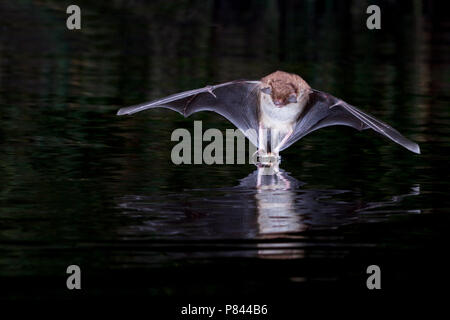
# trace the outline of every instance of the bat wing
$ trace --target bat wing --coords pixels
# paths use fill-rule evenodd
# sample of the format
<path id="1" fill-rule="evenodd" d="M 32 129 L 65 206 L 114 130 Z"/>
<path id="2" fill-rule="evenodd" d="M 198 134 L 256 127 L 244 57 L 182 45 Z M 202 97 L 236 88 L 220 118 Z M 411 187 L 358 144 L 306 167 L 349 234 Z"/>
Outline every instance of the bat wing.
<path id="1" fill-rule="evenodd" d="M 350 126 L 358 130 L 372 129 L 377 132 L 385 136 L 409 150 L 420 155 L 420 148 L 416 143 L 406 138 L 396 130 L 390 126 L 375 118 L 348 104 L 342 100 L 323 92 L 313 90 L 309 97 L 310 99 L 303 114 L 297 123 L 293 134 L 288 140 L 282 149 L 284 149 L 311 132 L 327 126 L 340 125 Z"/>
<path id="2" fill-rule="evenodd" d="M 166 108 L 178 112 L 184 116 L 187 117 L 194 113 L 201 111 L 212 111 L 221 115 L 227 119 L 243 132 L 252 143 L 257 147 L 259 90 L 260 81 L 251 81 L 239 80 L 174 94 L 164 98 L 128 107 L 122 108 L 117 112 L 117 115 L 127 115 L 154 108 Z"/>

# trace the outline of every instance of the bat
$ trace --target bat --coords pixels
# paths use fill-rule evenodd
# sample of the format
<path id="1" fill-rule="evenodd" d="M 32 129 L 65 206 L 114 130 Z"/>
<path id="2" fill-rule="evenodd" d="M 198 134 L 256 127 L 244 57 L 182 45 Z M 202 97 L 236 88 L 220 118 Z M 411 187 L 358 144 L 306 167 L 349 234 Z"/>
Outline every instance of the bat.
<path id="1" fill-rule="evenodd" d="M 388 138 L 407 149 L 420 155 L 420 148 L 418 144 L 406 138 L 395 129 L 383 122 L 330 94 L 313 89 L 299 75 L 277 71 L 257 81 L 238 80 L 174 94 L 164 98 L 120 109 L 116 115 L 128 115 L 149 109 L 160 107 L 174 110 L 187 117 L 194 113 L 201 111 L 213 111 L 223 116 L 236 126 L 258 149 L 259 153 L 264 155 L 268 154 L 278 156 L 279 152 L 285 149 L 308 134 L 321 128 L 336 125 L 350 126 L 358 130 L 371 129 Z"/>

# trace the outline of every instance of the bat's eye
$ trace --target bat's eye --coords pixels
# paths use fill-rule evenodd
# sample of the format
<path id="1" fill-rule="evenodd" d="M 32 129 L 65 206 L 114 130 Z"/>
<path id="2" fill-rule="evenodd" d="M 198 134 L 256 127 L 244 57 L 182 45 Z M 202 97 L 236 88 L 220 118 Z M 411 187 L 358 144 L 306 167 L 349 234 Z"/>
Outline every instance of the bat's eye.
<path id="1" fill-rule="evenodd" d="M 272 91 L 271 87 L 265 87 L 267 88 L 262 88 L 261 91 L 266 94 L 271 95 Z"/>
<path id="2" fill-rule="evenodd" d="M 295 103 L 297 102 L 297 98 L 295 94 L 291 94 L 288 99 L 287 101 L 290 103 Z"/>

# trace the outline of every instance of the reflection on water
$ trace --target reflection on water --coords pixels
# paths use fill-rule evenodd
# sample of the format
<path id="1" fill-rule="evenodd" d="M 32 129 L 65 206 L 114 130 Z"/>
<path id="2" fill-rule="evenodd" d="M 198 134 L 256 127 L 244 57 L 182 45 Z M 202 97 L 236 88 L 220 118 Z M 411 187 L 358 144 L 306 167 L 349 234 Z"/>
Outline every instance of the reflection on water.
<path id="1" fill-rule="evenodd" d="M 295 194 L 294 190 L 302 183 L 281 171 L 277 171 L 277 173 L 272 175 L 266 175 L 262 172 L 265 168 L 258 168 L 258 170 L 241 182 L 248 185 L 253 183 L 254 176 L 256 173 L 258 183 L 254 186 L 258 189 L 255 195 L 259 230 L 259 235 L 265 235 L 298 232 L 304 231 L 306 227 L 302 220 L 302 216 L 297 213 L 297 209 L 295 203 Z"/>
<path id="2" fill-rule="evenodd" d="M 308 189 L 307 184 L 296 179 L 281 169 L 271 175 L 265 174 L 265 168 L 259 168 L 240 181 L 239 185 L 230 188 L 185 190 L 179 193 L 158 196 L 134 195 L 124 196 L 117 199 L 118 203 L 124 214 L 139 217 L 140 224 L 121 229 L 119 233 L 135 237 L 151 235 L 152 239 L 170 240 L 181 239 L 200 241 L 218 239 L 261 239 L 250 249 L 246 243 L 235 243 L 233 252 L 221 252 L 219 246 L 208 256 L 239 256 L 278 259 L 292 259 L 304 257 L 303 231 L 311 230 L 334 229 L 340 226 L 354 223 L 383 221 L 392 215 L 420 213 L 420 209 L 415 210 L 392 208 L 398 206 L 403 199 L 407 197 L 420 195 L 420 186 L 414 185 L 407 194 L 393 195 L 386 199 L 368 202 L 360 201 L 353 190 L 319 189 Z M 339 197 L 346 194 L 347 201 Z M 278 240 L 274 242 L 266 242 L 271 239 Z M 248 249 L 241 251 L 242 245 Z"/>
<path id="3" fill-rule="evenodd" d="M 151 234 L 155 237 L 163 239 L 210 239 L 225 238 L 252 239 L 256 237 L 261 239 L 301 237 L 302 232 L 313 229 L 336 228 L 341 225 L 357 222 L 382 220 L 390 215 L 406 213 L 420 213 L 420 209 L 414 210 L 389 209 L 397 205 L 406 197 L 420 195 L 420 187 L 415 185 L 410 188 L 410 192 L 399 195 L 392 195 L 388 201 L 384 199 L 376 202 L 368 202 L 360 201 L 353 190 L 319 189 L 308 189 L 307 184 L 296 179 L 281 169 L 276 174 L 270 175 L 264 174 L 264 168 L 259 168 L 241 180 L 238 186 L 228 188 L 184 190 L 176 194 L 172 193 L 158 196 L 128 195 L 117 199 L 118 205 L 126 215 L 139 216 L 142 224 L 127 227 L 132 229 L 119 231 L 128 234 Z M 344 194 L 348 200 L 340 198 Z"/>

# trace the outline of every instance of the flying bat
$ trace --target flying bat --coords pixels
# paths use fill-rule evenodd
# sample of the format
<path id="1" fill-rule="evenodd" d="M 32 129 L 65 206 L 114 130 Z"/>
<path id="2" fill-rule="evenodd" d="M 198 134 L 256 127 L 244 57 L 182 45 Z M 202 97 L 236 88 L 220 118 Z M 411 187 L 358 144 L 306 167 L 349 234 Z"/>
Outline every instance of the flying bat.
<path id="1" fill-rule="evenodd" d="M 298 75 L 281 71 L 277 71 L 257 81 L 238 80 L 174 94 L 164 98 L 120 109 L 117 114 L 122 115 L 132 114 L 149 109 L 160 107 L 174 110 L 187 117 L 194 113 L 201 111 L 214 111 L 227 119 L 243 132 L 246 137 L 257 147 L 260 154 L 278 156 L 279 152 L 285 149 L 308 134 L 321 128 L 334 125 L 343 125 L 352 127 L 358 130 L 371 129 L 399 144 L 412 152 L 420 154 L 420 148 L 416 143 L 406 138 L 392 127 L 342 100 L 324 92 L 313 89 Z"/>

